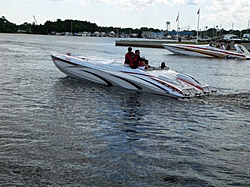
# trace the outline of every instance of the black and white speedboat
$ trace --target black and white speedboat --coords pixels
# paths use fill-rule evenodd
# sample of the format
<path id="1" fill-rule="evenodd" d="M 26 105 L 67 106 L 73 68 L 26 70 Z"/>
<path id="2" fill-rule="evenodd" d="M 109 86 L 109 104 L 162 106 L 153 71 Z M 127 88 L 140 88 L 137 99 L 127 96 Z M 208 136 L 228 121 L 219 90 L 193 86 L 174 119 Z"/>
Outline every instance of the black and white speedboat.
<path id="1" fill-rule="evenodd" d="M 81 80 L 86 80 L 105 85 L 112 86 L 118 86 L 126 89 L 140 91 L 175 98 L 188 98 L 207 95 L 213 91 L 208 85 L 196 80 L 193 76 L 186 74 L 179 73 L 168 68 L 163 69 L 159 68 L 150 68 L 146 70 L 138 68 L 136 69 L 132 69 L 128 67 L 124 67 L 123 63 L 109 60 L 90 58 L 79 55 L 70 53 L 66 54 L 51 54 L 52 59 L 56 67 L 64 73 L 69 76 Z"/>

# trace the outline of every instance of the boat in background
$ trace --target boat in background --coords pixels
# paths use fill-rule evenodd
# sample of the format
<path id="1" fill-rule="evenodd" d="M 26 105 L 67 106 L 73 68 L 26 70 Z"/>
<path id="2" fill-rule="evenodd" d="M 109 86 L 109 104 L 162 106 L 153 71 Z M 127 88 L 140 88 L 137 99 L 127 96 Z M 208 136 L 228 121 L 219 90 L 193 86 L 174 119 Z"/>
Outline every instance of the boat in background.
<path id="1" fill-rule="evenodd" d="M 222 58 L 233 59 L 250 60 L 250 53 L 243 45 L 239 44 L 234 44 L 234 50 L 227 50 L 214 47 L 207 45 L 184 44 L 183 44 L 162 44 L 166 49 L 175 54 L 179 54 L 193 56 L 201 57 L 205 57 Z"/>
<path id="2" fill-rule="evenodd" d="M 125 67 L 122 62 L 118 62 L 110 60 L 91 58 L 75 54 L 70 53 L 66 54 L 51 54 L 52 59 L 56 67 L 61 71 L 70 77 L 75 78 L 81 80 L 85 80 L 109 86 L 118 86 L 126 89 L 145 92 L 163 96 L 167 96 L 173 98 L 185 98 L 198 97 L 208 95 L 215 90 L 211 89 L 211 87 L 197 80 L 192 76 L 188 74 L 179 73 L 170 69 L 166 67 L 162 69 L 160 68 L 151 68 L 147 70 L 138 68 L 136 69 L 132 69 L 129 67 Z"/>

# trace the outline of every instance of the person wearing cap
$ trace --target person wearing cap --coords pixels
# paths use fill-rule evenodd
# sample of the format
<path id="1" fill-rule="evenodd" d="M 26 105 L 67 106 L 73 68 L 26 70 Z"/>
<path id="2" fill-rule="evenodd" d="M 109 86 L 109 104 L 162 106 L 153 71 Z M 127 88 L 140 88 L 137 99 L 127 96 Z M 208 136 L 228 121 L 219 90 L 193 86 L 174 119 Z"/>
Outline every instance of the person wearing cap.
<path id="1" fill-rule="evenodd" d="M 132 48 L 130 47 L 128 47 L 128 51 L 125 55 L 125 59 L 124 64 L 125 67 L 129 67 L 130 65 L 130 61 L 132 57 L 134 54 L 134 52 L 132 52 Z"/>

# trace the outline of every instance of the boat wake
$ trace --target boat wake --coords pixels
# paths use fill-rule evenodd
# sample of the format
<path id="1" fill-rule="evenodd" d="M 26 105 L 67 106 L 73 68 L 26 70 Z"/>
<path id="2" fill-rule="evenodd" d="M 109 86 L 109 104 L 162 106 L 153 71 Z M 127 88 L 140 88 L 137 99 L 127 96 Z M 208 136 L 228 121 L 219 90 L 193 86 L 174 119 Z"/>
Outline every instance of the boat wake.
<path id="1" fill-rule="evenodd" d="M 210 96 L 203 99 L 202 100 L 203 103 L 208 104 L 214 104 L 222 106 L 229 108 L 237 108 L 246 109 L 250 109 L 250 93 L 248 92 L 244 92 L 246 93 L 240 93 L 222 94 L 218 94 L 210 95 Z"/>

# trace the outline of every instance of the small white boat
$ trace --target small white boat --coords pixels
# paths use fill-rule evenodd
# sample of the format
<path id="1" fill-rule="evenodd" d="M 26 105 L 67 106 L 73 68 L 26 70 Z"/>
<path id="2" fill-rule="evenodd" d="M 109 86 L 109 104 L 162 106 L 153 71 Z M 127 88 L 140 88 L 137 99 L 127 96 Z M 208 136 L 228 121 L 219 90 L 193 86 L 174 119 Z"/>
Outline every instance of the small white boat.
<path id="1" fill-rule="evenodd" d="M 101 60 L 86 57 L 79 55 L 70 53 L 66 54 L 51 54 L 52 59 L 56 67 L 64 73 L 69 76 L 81 80 L 86 80 L 97 83 L 102 84 L 109 86 L 118 86 L 126 89 L 146 92 L 158 95 L 166 96 L 174 98 L 188 98 L 207 95 L 214 91 L 208 85 L 198 81 L 192 76 L 187 74 L 182 74 L 175 71 L 169 69 L 169 68 L 161 70 L 160 68 L 151 68 L 150 70 L 138 69 L 132 69 L 128 67 L 124 67 L 123 63 L 114 61 L 101 59 Z"/>
<path id="2" fill-rule="evenodd" d="M 201 57 L 205 57 L 224 58 L 233 59 L 250 60 L 250 53 L 243 45 L 239 44 L 234 44 L 234 46 L 235 50 L 229 50 L 221 49 L 216 47 L 212 47 L 208 45 L 204 45 L 186 44 L 162 44 L 166 49 L 175 54 L 179 54 L 192 56 Z"/>

